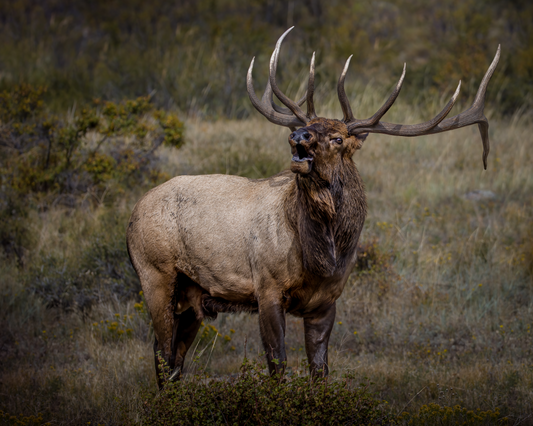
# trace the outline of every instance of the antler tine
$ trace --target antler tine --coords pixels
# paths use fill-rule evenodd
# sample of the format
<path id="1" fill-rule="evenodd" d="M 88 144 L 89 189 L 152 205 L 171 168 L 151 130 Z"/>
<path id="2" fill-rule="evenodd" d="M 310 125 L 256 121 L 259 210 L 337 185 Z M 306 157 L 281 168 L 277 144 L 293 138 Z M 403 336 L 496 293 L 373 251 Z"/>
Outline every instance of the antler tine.
<path id="1" fill-rule="evenodd" d="M 275 124 L 291 128 L 301 127 L 301 126 L 305 125 L 306 121 L 301 121 L 298 117 L 285 115 L 284 113 L 280 113 L 274 110 L 272 103 L 271 96 L 263 96 L 263 100 L 259 100 L 256 95 L 253 83 L 252 73 L 255 57 L 254 57 L 251 62 L 247 75 L 247 91 L 250 99 L 255 108 L 271 122 Z M 268 85 L 266 91 L 268 90 Z"/>
<path id="2" fill-rule="evenodd" d="M 401 90 L 406 72 L 406 64 L 404 63 L 403 71 L 394 91 L 391 94 L 387 100 L 377 112 L 373 116 L 369 118 L 364 120 L 359 120 L 355 119 L 350 123 L 346 123 L 350 128 L 354 128 L 366 126 L 371 126 L 377 123 L 390 108 L 394 103 L 398 96 Z"/>
<path id="3" fill-rule="evenodd" d="M 309 77 L 308 81 L 307 98 L 307 116 L 309 119 L 313 119 L 317 117 L 315 110 L 313 98 L 314 92 L 315 68 L 315 52 L 313 52 L 310 67 Z"/>
<path id="4" fill-rule="evenodd" d="M 495 56 L 482 81 L 479 88 L 474 101 L 471 107 L 457 115 L 444 119 L 458 96 L 459 86 L 451 100 L 441 112 L 433 119 L 428 122 L 414 125 L 393 124 L 380 121 L 371 126 L 361 127 L 356 124 L 349 129 L 351 134 L 372 133 L 379 133 L 397 136 L 405 136 L 409 137 L 429 134 L 433 134 L 468 126 L 473 124 L 477 124 L 481 135 L 483 146 L 483 161 L 484 169 L 487 169 L 487 160 L 490 149 L 488 130 L 488 121 L 484 115 L 484 102 L 487 87 L 500 58 L 501 46 L 499 45 Z"/>
<path id="5" fill-rule="evenodd" d="M 351 55 L 346 62 L 343 70 L 340 77 L 339 77 L 337 89 L 339 101 L 340 102 L 344 117 L 343 120 L 346 123 L 351 122 L 355 120 L 352 111 L 349 101 L 344 88 L 344 83 L 346 75 L 351 59 L 354 55 Z"/>
<path id="6" fill-rule="evenodd" d="M 279 55 L 280 48 L 283 41 L 286 36 L 294 27 L 294 26 L 285 31 L 282 35 L 278 40 L 274 51 L 271 57 L 270 64 L 270 84 L 274 93 L 279 100 L 292 111 L 294 115 L 304 123 L 307 123 L 309 120 L 303 112 L 295 102 L 290 99 L 277 87 L 275 77 Z"/>
<path id="7" fill-rule="evenodd" d="M 405 134 L 404 136 L 417 136 L 425 134 L 444 120 L 444 119 L 453 107 L 459 94 L 461 85 L 461 81 L 460 80 L 458 86 L 451 99 L 441 111 L 432 119 L 426 122 L 413 125 L 403 126 L 405 132 L 409 132 L 409 135 Z M 356 122 L 352 125 L 348 125 L 350 133 L 355 134 L 364 133 L 358 130 L 361 127 L 370 126 L 374 126 L 379 119 L 374 119 L 387 105 L 389 101 L 394 95 L 394 92 L 385 104 L 374 116 L 369 119 Z M 390 104 L 381 115 L 381 116 L 390 108 Z M 374 124 L 369 121 L 374 120 Z M 377 124 L 385 124 L 381 122 Z"/>
<path id="8" fill-rule="evenodd" d="M 292 111 L 287 108 L 282 107 L 274 103 L 273 96 L 273 92 L 269 80 L 267 80 L 267 84 L 263 95 L 261 101 L 264 103 L 269 102 L 274 110 L 282 114 L 287 115 L 293 115 Z M 307 97 L 307 93 L 305 93 L 300 100 L 297 101 L 298 106 L 302 106 L 306 101 Z"/>
<path id="9" fill-rule="evenodd" d="M 501 45 L 498 45 L 497 51 L 493 60 L 482 80 L 479 87 L 474 101 L 472 107 L 478 107 L 481 105 L 482 112 L 484 108 L 484 100 L 487 87 L 500 59 Z"/>
<path id="10" fill-rule="evenodd" d="M 287 115 L 293 115 L 293 113 L 290 109 L 282 107 L 274 103 L 273 97 L 273 93 L 269 78 L 266 85 L 265 92 L 262 99 L 263 102 L 266 102 L 267 98 L 267 95 L 274 110 L 280 113 Z M 307 91 L 297 102 L 298 106 L 302 106 L 306 100 L 307 96 Z M 278 50 L 276 57 L 276 63 L 277 63 L 279 52 Z"/>
<path id="11" fill-rule="evenodd" d="M 287 108 L 282 107 L 274 103 L 273 102 L 274 109 L 279 112 L 281 112 L 285 114 L 293 115 L 292 111 L 291 111 Z M 306 102 L 307 96 L 307 92 L 296 102 L 299 107 L 300 107 Z"/>

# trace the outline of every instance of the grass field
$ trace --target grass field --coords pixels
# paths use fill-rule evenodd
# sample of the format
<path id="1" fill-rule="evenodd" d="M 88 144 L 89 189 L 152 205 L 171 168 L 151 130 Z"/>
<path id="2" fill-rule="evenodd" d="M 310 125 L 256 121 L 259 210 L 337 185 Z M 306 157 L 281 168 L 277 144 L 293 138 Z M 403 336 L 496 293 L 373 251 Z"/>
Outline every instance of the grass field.
<path id="1" fill-rule="evenodd" d="M 533 374 L 531 326 L 533 322 L 533 184 L 531 140 L 532 116 L 518 113 L 507 119 L 492 118 L 489 110 L 491 149 L 487 172 L 482 169 L 480 137 L 474 127 L 443 134 L 410 139 L 371 135 L 354 158 L 367 187 L 369 212 L 361 240 L 365 261 L 351 277 L 337 305 L 337 320 L 330 343 L 330 362 L 334 378 L 347 371 L 370 379 L 377 397 L 388 402 L 387 411 L 416 413 L 424 404 L 436 403 L 442 406 L 460 405 L 472 410 L 500 410 L 512 425 L 533 423 Z M 117 201 L 75 208 L 56 206 L 29 214 L 33 243 L 22 269 L 6 257 L 1 264 L 0 324 L 2 331 L 0 350 L 0 408 L 25 424 L 41 424 L 29 417 L 40 413 L 53 424 L 123 424 L 136 422 L 141 390 L 155 387 L 151 329 L 142 298 L 120 290 L 105 274 L 91 296 L 95 302 L 82 309 L 48 308 L 35 290 L 35 277 L 49 276 L 59 282 L 69 273 L 78 278 L 93 274 L 85 259 L 91 256 L 98 267 L 115 254 L 124 262 L 124 236 L 128 215 L 142 191 L 133 190 Z M 170 174 L 228 173 L 254 177 L 268 176 L 288 167 L 290 159 L 286 129 L 278 128 L 259 118 L 245 121 L 186 121 L 186 144 L 179 150 L 166 149 L 159 154 L 164 170 Z M 189 371 L 205 369 L 213 376 L 237 372 L 246 350 L 249 355 L 261 352 L 256 316 L 223 314 L 214 322 L 206 323 L 189 356 Z M 290 371 L 300 371 L 304 356 L 303 327 L 300 319 L 287 317 L 287 339 Z M 413 109 L 400 104 L 391 113 L 390 121 L 418 122 L 439 109 L 437 104 Z M 331 101 L 328 116 L 341 116 Z M 380 96 L 361 107 L 370 111 Z M 99 251 L 94 247 L 112 247 L 117 251 Z M 16 424 L 6 417 L 3 424 Z"/>

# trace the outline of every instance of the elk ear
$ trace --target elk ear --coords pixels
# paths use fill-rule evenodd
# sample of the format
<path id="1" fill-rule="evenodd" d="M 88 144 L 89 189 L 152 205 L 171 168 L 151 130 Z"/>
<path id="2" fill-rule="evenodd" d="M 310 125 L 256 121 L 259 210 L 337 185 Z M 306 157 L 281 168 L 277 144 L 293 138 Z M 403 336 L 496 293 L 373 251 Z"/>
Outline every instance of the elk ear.
<path id="1" fill-rule="evenodd" d="M 369 133 L 365 133 L 361 134 L 355 135 L 356 141 L 356 150 L 361 149 Z"/>

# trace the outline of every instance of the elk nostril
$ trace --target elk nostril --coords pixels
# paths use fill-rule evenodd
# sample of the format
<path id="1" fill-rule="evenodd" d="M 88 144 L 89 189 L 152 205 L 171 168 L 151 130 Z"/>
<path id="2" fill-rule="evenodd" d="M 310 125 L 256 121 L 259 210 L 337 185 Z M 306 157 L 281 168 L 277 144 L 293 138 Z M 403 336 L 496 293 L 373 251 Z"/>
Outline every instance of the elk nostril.
<path id="1" fill-rule="evenodd" d="M 289 137 L 290 139 L 294 139 L 295 136 L 295 132 L 294 132 L 292 133 L 291 133 Z"/>

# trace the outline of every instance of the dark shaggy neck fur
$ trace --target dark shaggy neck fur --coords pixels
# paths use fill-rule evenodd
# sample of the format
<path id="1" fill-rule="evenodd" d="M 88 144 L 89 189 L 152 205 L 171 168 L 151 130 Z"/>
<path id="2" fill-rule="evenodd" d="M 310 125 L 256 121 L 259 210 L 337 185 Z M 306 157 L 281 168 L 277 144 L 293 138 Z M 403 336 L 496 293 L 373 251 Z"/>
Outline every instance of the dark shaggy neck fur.
<path id="1" fill-rule="evenodd" d="M 366 216 L 366 201 L 363 184 L 353 161 L 349 158 L 343 158 L 330 173 L 326 174 L 314 171 L 307 176 L 297 175 L 295 181 L 295 188 L 289 198 L 288 215 L 293 228 L 298 235 L 301 242 L 304 268 L 309 272 L 319 276 L 326 277 L 345 272 L 346 263 L 352 256 L 356 248 L 358 239 Z"/>

